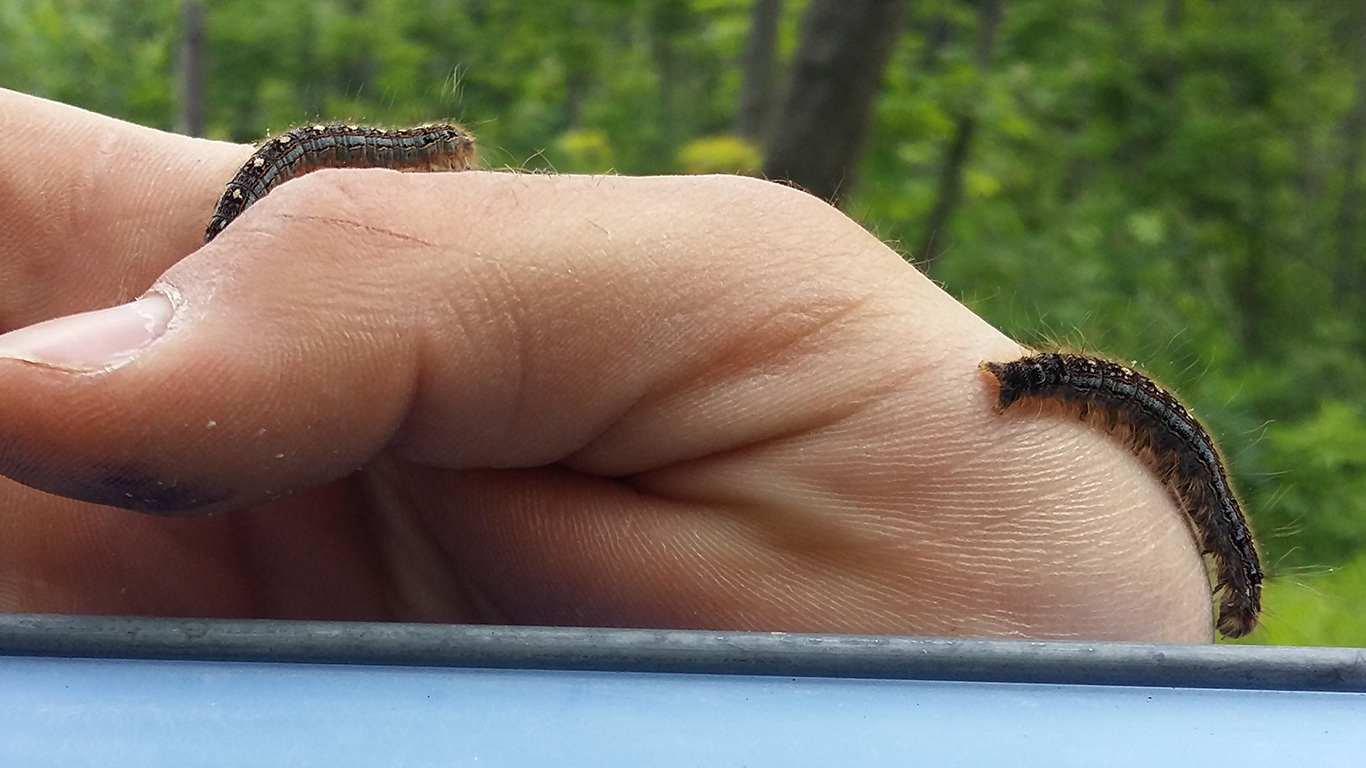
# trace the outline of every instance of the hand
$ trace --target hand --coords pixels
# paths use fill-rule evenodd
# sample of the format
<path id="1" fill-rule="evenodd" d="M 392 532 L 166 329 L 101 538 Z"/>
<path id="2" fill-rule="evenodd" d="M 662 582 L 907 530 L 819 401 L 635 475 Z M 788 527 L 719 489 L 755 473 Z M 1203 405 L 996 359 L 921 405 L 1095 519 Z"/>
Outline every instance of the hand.
<path id="1" fill-rule="evenodd" d="M 123 304 L 0 337 L 0 473 L 0 558 L 0 609 L 12 611 L 356 619 L 1194 641 L 1211 638 L 1209 585 L 1185 522 L 1156 479 L 1115 440 L 1063 415 L 997 416 L 977 363 L 1022 352 L 841 213 L 804 194 L 760 181 L 723 177 L 627 178 L 464 172 L 321 171 L 284 184 L 244 214 L 208 247 L 198 247 L 218 192 L 252 148 L 173 136 L 14 93 L 0 92 L 0 122 L 8 151 L 0 160 L 0 331 Z M 89 502 L 170 514 L 214 512 L 213 516 L 153 517 Z"/>

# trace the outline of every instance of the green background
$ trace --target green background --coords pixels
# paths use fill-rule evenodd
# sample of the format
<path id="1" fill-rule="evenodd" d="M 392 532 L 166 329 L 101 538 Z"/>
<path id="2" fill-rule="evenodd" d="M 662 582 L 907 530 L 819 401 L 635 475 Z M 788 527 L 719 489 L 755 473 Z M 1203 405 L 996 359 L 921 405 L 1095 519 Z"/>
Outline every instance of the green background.
<path id="1" fill-rule="evenodd" d="M 958 119 L 971 115 L 978 125 L 963 174 L 963 197 L 948 225 L 933 277 L 981 315 L 1027 343 L 1079 347 L 1138 363 L 1181 395 L 1220 438 L 1271 571 L 1264 625 L 1248 642 L 1366 646 L 1366 334 L 1366 181 L 1360 167 L 1366 143 L 1366 4 L 1319 1 L 1111 0 L 1008 0 L 988 68 L 972 63 L 978 8 L 972 1 L 914 1 L 874 110 L 873 127 L 846 210 L 903 252 L 918 246 L 938 192 L 939 169 Z M 223 0 L 208 4 L 207 135 L 244 142 L 319 118 L 397 124 L 455 118 L 478 134 L 485 165 L 578 172 L 661 173 L 757 170 L 763 149 L 730 135 L 742 81 L 738 62 L 751 23 L 747 0 Z M 171 129 L 177 110 L 175 66 L 181 11 L 176 0 L 8 0 L 0 5 L 0 85 L 152 126 Z M 776 62 L 779 71 L 798 44 L 802 0 L 784 3 Z"/>

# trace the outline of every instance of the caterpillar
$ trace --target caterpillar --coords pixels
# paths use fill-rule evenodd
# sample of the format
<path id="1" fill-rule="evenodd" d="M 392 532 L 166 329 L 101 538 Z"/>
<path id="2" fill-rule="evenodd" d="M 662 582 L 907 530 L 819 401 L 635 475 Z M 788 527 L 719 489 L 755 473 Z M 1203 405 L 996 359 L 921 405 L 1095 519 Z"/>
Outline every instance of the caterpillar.
<path id="1" fill-rule="evenodd" d="M 323 168 L 358 168 L 379 167 L 410 171 L 456 171 L 469 169 L 474 163 L 474 139 L 458 125 L 434 124 L 394 130 L 339 124 L 319 124 L 294 129 L 264 141 L 230 181 L 219 199 L 206 230 L 204 244 L 210 242 L 247 208 L 281 183 L 303 174 Z"/>
<path id="2" fill-rule="evenodd" d="M 1157 474 L 1169 493 L 1186 514 L 1203 553 L 1211 557 L 1219 603 L 1217 630 L 1227 638 L 1245 636 L 1255 627 L 1260 613 L 1263 573 L 1251 533 L 1219 453 L 1207 430 L 1172 394 L 1136 370 L 1104 359 L 1075 354 L 1041 353 L 1008 362 L 983 362 L 979 367 L 1000 386 L 995 410 L 1001 413 L 1022 398 L 1046 399 L 1076 405 L 1083 420 L 1122 437 L 1130 449 Z"/>

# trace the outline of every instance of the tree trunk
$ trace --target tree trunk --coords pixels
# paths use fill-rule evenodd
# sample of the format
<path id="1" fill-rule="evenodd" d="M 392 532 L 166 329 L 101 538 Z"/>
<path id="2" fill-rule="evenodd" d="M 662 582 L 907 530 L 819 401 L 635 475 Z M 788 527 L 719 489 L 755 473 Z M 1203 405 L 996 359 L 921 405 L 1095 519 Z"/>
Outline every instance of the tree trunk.
<path id="1" fill-rule="evenodd" d="M 935 266 L 945 247 L 944 238 L 940 236 L 946 228 L 951 217 L 961 200 L 962 186 L 962 169 L 966 162 L 976 125 L 975 116 L 965 115 L 957 119 L 954 135 L 945 154 L 941 167 L 938 189 L 934 205 L 926 221 L 924 233 L 920 246 L 912 255 L 918 267 L 927 275 L 932 275 Z"/>
<path id="2" fill-rule="evenodd" d="M 880 87 L 885 68 L 899 36 L 909 0 L 812 0 L 804 13 L 800 45 L 794 59 L 784 99 L 768 139 L 763 175 L 773 179 L 785 179 L 832 203 L 838 203 L 851 186 L 869 122 L 874 98 Z"/>
<path id="3" fill-rule="evenodd" d="M 926 20 L 923 35 L 923 48 L 920 60 L 920 65 L 923 70 L 930 72 L 938 70 L 941 62 L 943 52 L 953 39 L 953 27 L 946 13 L 941 11 L 934 13 Z"/>
<path id="4" fill-rule="evenodd" d="M 920 247 L 914 254 L 921 269 L 927 274 L 932 274 L 935 263 L 945 249 L 945 240 L 943 235 L 954 212 L 962 199 L 962 172 L 969 156 L 976 125 L 976 114 L 969 110 L 957 118 L 954 136 L 947 150 L 942 164 L 936 201 L 926 222 L 925 232 Z M 978 27 L 974 48 L 973 61 L 979 75 L 985 75 L 990 68 L 997 32 L 1004 14 L 1005 0 L 980 0 L 978 8 Z"/>
<path id="5" fill-rule="evenodd" d="M 768 124 L 773 102 L 774 64 L 778 24 L 782 8 L 782 0 L 754 0 L 751 26 L 745 50 L 741 59 L 742 85 L 734 128 L 736 135 L 753 140 L 761 139 Z"/>
<path id="6" fill-rule="evenodd" d="M 687 132 L 685 110 L 683 97 L 688 79 L 686 50 L 676 42 L 692 33 L 694 25 L 692 8 L 686 0 L 657 0 L 648 6 L 647 22 L 651 49 L 658 78 L 659 120 L 663 130 L 661 150 L 681 143 Z"/>
<path id="7" fill-rule="evenodd" d="M 181 38 L 177 63 L 179 79 L 179 110 L 176 121 L 176 130 L 183 135 L 198 137 L 203 135 L 205 127 L 205 45 L 204 36 L 205 16 L 203 4 L 192 0 L 185 3 L 182 12 Z"/>

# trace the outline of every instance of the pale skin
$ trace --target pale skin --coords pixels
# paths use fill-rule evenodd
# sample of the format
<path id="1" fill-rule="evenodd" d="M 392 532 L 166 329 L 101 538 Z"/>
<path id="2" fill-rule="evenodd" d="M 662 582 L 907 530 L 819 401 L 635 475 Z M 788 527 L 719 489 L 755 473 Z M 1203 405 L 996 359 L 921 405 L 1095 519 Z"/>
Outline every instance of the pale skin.
<path id="1" fill-rule="evenodd" d="M 170 319 L 112 359 L 101 335 L 112 314 L 90 317 L 0 336 L 0 474 L 0 550 L 0 611 L 463 622 L 1204 642 L 1212 638 L 1209 587 L 1189 530 L 1157 479 L 1115 440 L 1060 412 L 1021 408 L 998 416 L 978 362 L 1019 357 L 1021 349 L 918 273 L 890 248 L 825 203 L 771 183 L 727 177 L 635 178 L 356 170 L 319 172 L 281 185 L 202 249 L 203 230 L 222 186 L 253 148 L 174 136 L 3 90 L 0 97 L 0 331 L 152 297 L 139 304 Z M 99 505 L 127 492 L 127 505 L 183 515 L 155 516 Z"/>

